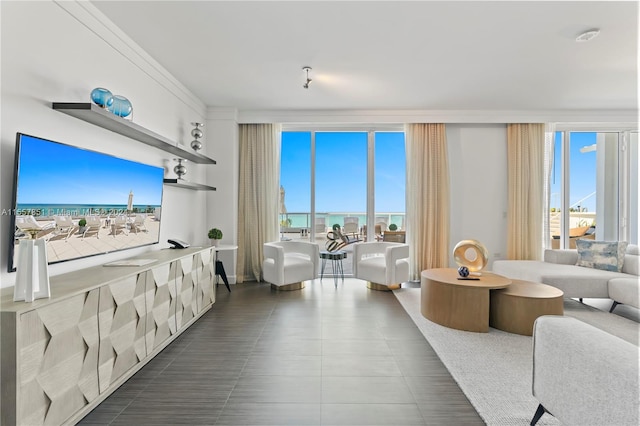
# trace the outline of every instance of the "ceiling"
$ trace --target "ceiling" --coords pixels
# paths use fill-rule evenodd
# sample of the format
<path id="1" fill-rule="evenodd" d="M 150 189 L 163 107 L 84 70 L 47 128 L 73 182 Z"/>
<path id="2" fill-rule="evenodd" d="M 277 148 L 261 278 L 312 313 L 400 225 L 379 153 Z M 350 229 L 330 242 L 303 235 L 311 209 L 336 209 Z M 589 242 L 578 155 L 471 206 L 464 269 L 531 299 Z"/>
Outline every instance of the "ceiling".
<path id="1" fill-rule="evenodd" d="M 638 2 L 552 1 L 446 1 L 252 1 L 91 1 L 95 6 L 208 106 L 244 109 L 324 109 L 517 110 L 634 110 L 638 102 Z M 574 41 L 577 35 L 594 27 L 602 31 L 594 40 L 581 43 Z M 305 90 L 303 66 L 312 66 L 310 88 Z"/>

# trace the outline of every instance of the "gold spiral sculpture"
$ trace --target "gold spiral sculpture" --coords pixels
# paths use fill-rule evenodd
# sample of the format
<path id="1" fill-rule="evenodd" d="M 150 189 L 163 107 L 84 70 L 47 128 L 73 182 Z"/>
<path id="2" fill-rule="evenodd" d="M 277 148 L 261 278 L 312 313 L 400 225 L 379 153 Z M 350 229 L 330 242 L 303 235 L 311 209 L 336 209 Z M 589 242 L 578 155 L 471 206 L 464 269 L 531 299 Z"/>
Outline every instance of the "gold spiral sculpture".
<path id="1" fill-rule="evenodd" d="M 461 240 L 454 248 L 453 253 L 455 261 L 458 266 L 466 266 L 470 272 L 476 272 L 481 270 L 486 266 L 488 259 L 488 252 L 485 246 L 477 240 Z M 467 251 L 470 249 L 475 252 L 475 258 L 471 259 L 467 258 Z"/>

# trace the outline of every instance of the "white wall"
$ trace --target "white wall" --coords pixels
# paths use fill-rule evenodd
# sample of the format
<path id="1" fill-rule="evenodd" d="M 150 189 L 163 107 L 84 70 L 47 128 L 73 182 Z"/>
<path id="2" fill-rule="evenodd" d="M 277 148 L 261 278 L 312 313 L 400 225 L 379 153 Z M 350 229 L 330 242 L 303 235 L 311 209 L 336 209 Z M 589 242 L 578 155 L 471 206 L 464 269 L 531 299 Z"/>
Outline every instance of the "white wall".
<path id="1" fill-rule="evenodd" d="M 4 2 L 0 3 L 2 44 L 1 59 L 0 208 L 4 210 L 11 210 L 16 131 L 167 168 L 167 177 L 173 177 L 173 155 L 103 129 L 51 109 L 51 102 L 88 102 L 91 89 L 101 86 L 130 98 L 134 108 L 133 119 L 135 123 L 188 147 L 192 121 L 203 121 L 206 113 L 205 105 L 174 79 L 109 23 L 89 4 L 45 1 L 35 2 Z M 197 244 L 207 242 L 206 231 L 211 219 L 206 216 L 207 191 L 195 191 L 165 186 L 163 199 L 160 244 L 121 252 L 51 265 L 50 274 L 54 275 L 166 247 L 167 237 L 177 237 Z M 11 217 L 4 215 L 0 218 L 0 287 L 13 286 L 16 274 L 7 272 Z M 207 183 L 207 166 L 188 163 L 188 178 L 201 183 Z M 49 159 L 63 162 L 65 159 Z"/>
<path id="2" fill-rule="evenodd" d="M 206 146 L 211 157 L 217 161 L 216 165 L 208 169 L 208 180 L 218 189 L 209 195 L 207 206 L 207 229 L 215 227 L 220 229 L 223 233 L 221 244 L 230 245 L 237 245 L 238 215 L 239 144 L 238 146 L 238 137 L 237 110 L 230 109 L 210 108 L 207 113 L 207 119 L 205 128 L 207 136 Z M 237 251 L 220 251 L 219 256 L 225 267 L 225 271 L 231 283 L 236 283 L 236 267 Z"/>
<path id="3" fill-rule="evenodd" d="M 449 158 L 451 202 L 450 231 L 450 251 L 452 252 L 457 242 L 466 239 L 476 239 L 485 245 L 489 252 L 489 263 L 486 269 L 490 270 L 494 259 L 505 258 L 507 243 L 507 150 L 506 124 L 446 124 L 446 133 Z M 450 256 L 450 266 L 456 266 L 452 256 Z"/>

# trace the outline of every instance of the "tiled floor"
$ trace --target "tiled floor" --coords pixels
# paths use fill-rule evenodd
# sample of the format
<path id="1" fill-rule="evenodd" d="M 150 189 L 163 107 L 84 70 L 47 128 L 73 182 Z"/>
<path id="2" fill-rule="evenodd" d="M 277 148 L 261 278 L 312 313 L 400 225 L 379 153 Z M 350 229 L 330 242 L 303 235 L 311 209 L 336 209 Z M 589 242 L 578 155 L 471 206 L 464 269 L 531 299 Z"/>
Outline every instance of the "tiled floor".
<path id="1" fill-rule="evenodd" d="M 79 423 L 85 425 L 366 425 L 483 425 L 482 421 L 410 318 L 391 293 L 368 290 L 361 280 L 346 279 L 335 287 L 331 277 L 299 291 L 283 292 L 272 291 L 268 284 L 249 283 L 233 286 L 229 294 L 223 285 L 217 288 L 218 300 L 210 311 Z"/>

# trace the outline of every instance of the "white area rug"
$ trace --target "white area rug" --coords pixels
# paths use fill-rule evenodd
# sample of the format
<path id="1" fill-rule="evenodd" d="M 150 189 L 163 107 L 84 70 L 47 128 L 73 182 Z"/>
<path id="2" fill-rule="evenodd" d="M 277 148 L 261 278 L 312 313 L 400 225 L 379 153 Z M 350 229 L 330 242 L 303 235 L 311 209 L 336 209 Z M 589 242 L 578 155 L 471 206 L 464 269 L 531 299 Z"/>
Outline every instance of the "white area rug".
<path id="1" fill-rule="evenodd" d="M 430 321 L 423 317 L 420 311 L 420 288 L 402 288 L 393 292 L 397 298 L 429 342 L 469 400 L 488 425 L 528 425 L 539 403 L 532 395 L 532 337 L 513 334 L 490 328 L 489 333 L 475 333 L 446 328 Z M 576 301 L 565 299 L 565 315 L 572 316 L 612 333 L 637 345 L 640 328 L 639 323 L 581 304 Z M 546 413 L 537 425 L 560 425 L 558 421 Z"/>

